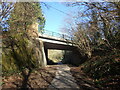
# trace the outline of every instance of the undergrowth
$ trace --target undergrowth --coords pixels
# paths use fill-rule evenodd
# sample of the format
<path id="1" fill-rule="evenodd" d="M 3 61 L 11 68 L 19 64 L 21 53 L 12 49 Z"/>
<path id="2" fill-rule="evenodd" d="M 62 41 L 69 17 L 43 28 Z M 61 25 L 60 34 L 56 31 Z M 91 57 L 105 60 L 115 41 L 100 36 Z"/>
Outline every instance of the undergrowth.
<path id="1" fill-rule="evenodd" d="M 120 71 L 119 73 L 120 69 L 120 51 L 118 50 L 114 51 L 110 51 L 105 54 L 105 53 L 100 54 L 102 55 L 96 55 L 92 56 L 90 60 L 86 61 L 83 65 L 82 63 L 83 69 L 83 70 L 86 74 L 92 78 L 93 78 L 95 84 L 101 87 L 101 88 L 110 89 L 108 88 L 116 89 L 120 88 Z"/>

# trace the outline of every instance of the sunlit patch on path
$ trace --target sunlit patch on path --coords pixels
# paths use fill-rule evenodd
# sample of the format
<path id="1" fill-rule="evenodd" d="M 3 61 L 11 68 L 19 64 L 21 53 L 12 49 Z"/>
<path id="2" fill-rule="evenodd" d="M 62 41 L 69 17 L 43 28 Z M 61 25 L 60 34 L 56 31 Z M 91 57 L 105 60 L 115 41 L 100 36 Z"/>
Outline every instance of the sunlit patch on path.
<path id="1" fill-rule="evenodd" d="M 66 65 L 60 65 L 57 67 L 58 71 L 56 72 L 56 76 L 51 83 L 51 84 L 48 88 L 48 89 L 55 88 L 53 89 L 66 88 L 70 88 L 68 89 L 72 88 L 70 89 L 76 88 L 74 89 L 79 89 L 78 85 L 77 85 L 75 80 L 73 76 L 72 76 L 70 71 L 70 67 L 69 67 Z"/>

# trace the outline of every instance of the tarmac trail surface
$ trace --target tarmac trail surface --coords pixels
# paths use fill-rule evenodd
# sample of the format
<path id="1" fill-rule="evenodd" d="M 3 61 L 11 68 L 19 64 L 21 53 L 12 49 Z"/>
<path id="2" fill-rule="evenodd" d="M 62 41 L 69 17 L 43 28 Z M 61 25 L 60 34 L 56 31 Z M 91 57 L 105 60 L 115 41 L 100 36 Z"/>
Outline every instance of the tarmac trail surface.
<path id="1" fill-rule="evenodd" d="M 75 80 L 70 71 L 70 67 L 66 65 L 58 65 L 56 75 L 52 82 L 51 83 L 51 84 L 48 88 L 48 90 L 51 89 L 49 90 L 53 89 L 55 90 L 64 89 L 68 89 L 68 88 L 72 90 L 75 89 L 79 89 L 79 86 L 77 85 Z"/>

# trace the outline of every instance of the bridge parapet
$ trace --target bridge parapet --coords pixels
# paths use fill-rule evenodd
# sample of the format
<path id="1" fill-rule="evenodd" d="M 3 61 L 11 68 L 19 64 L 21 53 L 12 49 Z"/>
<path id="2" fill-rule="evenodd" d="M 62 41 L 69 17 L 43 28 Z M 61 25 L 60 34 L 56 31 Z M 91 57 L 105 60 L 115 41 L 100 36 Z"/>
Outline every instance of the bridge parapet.
<path id="1" fill-rule="evenodd" d="M 71 42 L 73 41 L 71 36 L 64 34 L 62 34 L 50 31 L 46 30 L 44 31 L 40 33 L 39 32 L 39 36 L 50 38 L 60 40 Z"/>

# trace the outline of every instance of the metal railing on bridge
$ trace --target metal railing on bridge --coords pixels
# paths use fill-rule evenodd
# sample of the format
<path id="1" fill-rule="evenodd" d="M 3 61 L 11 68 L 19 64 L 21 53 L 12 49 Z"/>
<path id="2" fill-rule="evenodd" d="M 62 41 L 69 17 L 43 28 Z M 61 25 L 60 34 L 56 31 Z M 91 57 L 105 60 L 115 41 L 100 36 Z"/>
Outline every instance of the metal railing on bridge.
<path id="1" fill-rule="evenodd" d="M 72 36 L 66 35 L 67 34 L 62 34 L 55 32 L 47 30 L 43 30 L 45 31 L 42 31 L 41 30 L 40 35 L 45 36 L 50 38 L 62 40 L 72 42 L 73 40 L 72 41 Z"/>

